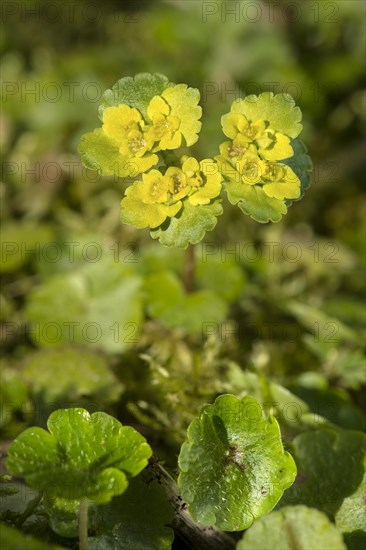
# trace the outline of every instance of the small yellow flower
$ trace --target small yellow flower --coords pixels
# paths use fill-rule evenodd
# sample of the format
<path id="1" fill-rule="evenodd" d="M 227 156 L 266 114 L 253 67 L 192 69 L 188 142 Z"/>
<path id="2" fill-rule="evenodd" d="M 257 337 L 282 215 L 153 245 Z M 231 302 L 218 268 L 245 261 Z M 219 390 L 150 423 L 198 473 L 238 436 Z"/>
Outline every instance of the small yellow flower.
<path id="1" fill-rule="evenodd" d="M 246 115 L 229 113 L 222 116 L 222 125 L 224 134 L 231 139 L 235 139 L 240 134 L 242 142 L 250 143 L 259 138 L 262 137 L 266 126 L 265 122 L 262 120 L 251 122 L 244 116 Z"/>
<path id="2" fill-rule="evenodd" d="M 211 159 L 205 159 L 198 163 L 198 161 L 192 157 L 184 159 L 182 170 L 187 175 L 188 182 L 192 190 L 188 197 L 188 201 L 194 206 L 208 204 L 221 193 L 222 176 L 218 169 L 217 163 Z"/>
<path id="3" fill-rule="evenodd" d="M 171 194 L 173 200 L 179 200 L 187 196 L 191 189 L 187 181 L 187 177 L 182 171 L 182 170 L 176 167 L 169 167 L 166 172 L 165 175 L 169 182 L 169 190 Z"/>
<path id="4" fill-rule="evenodd" d="M 131 132 L 141 132 L 145 124 L 142 116 L 139 111 L 124 104 L 119 105 L 106 108 L 103 113 L 103 129 L 107 136 L 119 142 L 122 142 L 129 138 Z"/>
<path id="5" fill-rule="evenodd" d="M 294 153 L 290 143 L 290 139 L 285 135 L 275 131 L 268 129 L 263 136 L 257 139 L 256 143 L 258 147 L 258 152 L 261 156 L 263 158 L 270 161 L 277 161 L 286 159 L 292 157 Z"/>
<path id="6" fill-rule="evenodd" d="M 220 151 L 221 155 L 234 165 L 238 161 L 242 160 L 244 156 L 246 156 L 249 154 L 256 154 L 257 150 L 255 145 L 249 143 L 242 138 L 241 134 L 238 134 L 236 138 L 232 141 L 223 142 L 220 146 Z"/>
<path id="7" fill-rule="evenodd" d="M 230 158 L 241 159 L 247 152 L 257 150 L 261 158 L 272 161 L 285 159 L 291 157 L 294 153 L 290 143 L 289 137 L 270 128 L 268 123 L 263 120 L 249 121 L 245 115 L 230 112 L 222 117 L 222 125 L 224 134 L 228 137 L 232 139 L 232 142 L 226 142 L 221 146 L 220 151 L 222 155 L 230 160 Z"/>
<path id="8" fill-rule="evenodd" d="M 148 106 L 147 111 L 148 116 L 151 121 L 151 125 L 147 128 L 146 132 L 151 140 L 155 142 L 154 151 L 176 149 L 184 145 L 189 146 L 193 145 L 198 139 L 198 133 L 201 128 L 201 124 L 199 120 L 202 114 L 202 109 L 197 104 L 199 100 L 199 94 L 198 90 L 189 88 L 184 84 L 179 84 L 165 89 L 160 96 L 156 96 L 152 98 Z"/>
<path id="9" fill-rule="evenodd" d="M 124 223 L 132 224 L 138 227 L 147 227 L 154 228 L 159 226 L 169 217 L 175 216 L 188 201 L 192 206 L 207 205 L 220 194 L 222 177 L 217 165 L 212 159 L 205 159 L 199 163 L 195 158 L 186 156 L 181 158 L 182 168 L 169 166 L 164 175 L 159 170 L 152 170 L 142 176 L 142 181 L 137 181 L 126 190 L 125 197 L 121 202 L 122 210 L 121 218 Z"/>
<path id="10" fill-rule="evenodd" d="M 167 192 L 167 179 L 157 170 L 153 170 L 147 174 L 143 174 L 142 181 L 137 181 L 126 189 L 125 196 L 121 203 L 121 222 L 133 225 L 138 228 L 143 228 L 147 227 L 154 228 L 160 226 L 167 218 L 176 215 L 182 207 L 182 202 L 178 201 L 173 204 L 167 204 L 162 200 Z"/>
<path id="11" fill-rule="evenodd" d="M 138 130 L 131 130 L 128 135 L 121 143 L 119 149 L 120 153 L 127 156 L 132 157 L 141 157 L 152 149 L 153 143 L 146 134 Z"/>
<path id="12" fill-rule="evenodd" d="M 158 170 L 152 170 L 143 176 L 143 185 L 142 189 L 143 193 L 142 195 L 143 197 L 142 199 L 145 204 L 161 204 L 165 203 L 168 199 L 169 195 L 169 184 L 170 182 L 168 177 L 162 175 Z"/>
<path id="13" fill-rule="evenodd" d="M 177 116 L 171 115 L 171 109 L 165 100 L 160 96 L 155 96 L 150 102 L 147 111 L 149 117 L 152 121 L 151 127 L 147 130 L 146 134 L 152 142 L 158 142 L 158 149 L 164 150 L 169 149 L 175 149 L 180 147 L 182 142 L 182 135 L 179 130 L 180 124 L 180 120 Z"/>
<path id="14" fill-rule="evenodd" d="M 267 196 L 281 200 L 290 199 L 296 199 L 300 197 L 301 191 L 301 184 L 300 180 L 293 170 L 288 166 L 283 164 L 272 162 L 267 162 L 265 170 L 262 177 L 263 190 Z"/>

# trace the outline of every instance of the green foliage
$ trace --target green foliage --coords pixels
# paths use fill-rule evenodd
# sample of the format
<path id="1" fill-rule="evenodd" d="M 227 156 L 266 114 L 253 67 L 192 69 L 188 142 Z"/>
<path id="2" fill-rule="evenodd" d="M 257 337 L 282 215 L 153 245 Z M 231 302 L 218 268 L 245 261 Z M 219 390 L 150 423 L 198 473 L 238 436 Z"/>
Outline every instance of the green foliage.
<path id="1" fill-rule="evenodd" d="M 139 477 L 132 480 L 128 488 L 124 494 L 114 498 L 107 506 L 91 508 L 91 522 L 96 533 L 93 537 L 89 537 L 88 544 L 90 550 L 98 550 L 105 547 L 111 550 L 148 550 L 170 550 L 174 535 L 172 529 L 168 526 L 172 520 L 172 509 L 166 499 L 165 493 L 156 481 L 147 484 Z"/>
<path id="2" fill-rule="evenodd" d="M 207 290 L 202 290 L 185 294 L 182 283 L 172 272 L 158 272 L 145 278 L 144 287 L 148 314 L 163 323 L 166 327 L 180 329 L 194 333 L 200 333 L 204 323 L 220 323 L 225 319 L 227 311 L 227 307 L 225 302 L 221 298 L 211 291 Z"/>
<path id="3" fill-rule="evenodd" d="M 216 225 L 218 216 L 222 215 L 222 208 L 220 202 L 216 201 L 209 205 L 204 205 L 194 206 L 187 204 L 181 214 L 171 219 L 169 223 L 152 230 L 151 233 L 152 238 L 159 239 L 160 243 L 170 247 L 175 246 L 185 248 L 190 244 L 196 244 L 204 238 L 206 232 L 212 230 Z"/>
<path id="4" fill-rule="evenodd" d="M 178 483 L 183 497 L 187 502 L 190 512 L 195 520 L 206 525 L 215 525 L 224 530 L 232 531 L 246 529 L 256 519 L 272 510 L 286 489 L 294 482 L 296 469 L 293 459 L 283 448 L 278 424 L 273 417 L 264 418 L 260 405 L 255 399 L 248 396 L 241 400 L 231 395 L 221 395 L 214 404 L 203 407 L 198 418 L 194 419 L 188 429 L 187 440 L 183 445 L 178 459 L 180 470 Z"/>
<path id="5" fill-rule="evenodd" d="M 49 432 L 39 428 L 29 428 L 20 434 L 9 449 L 7 464 L 8 470 L 15 475 L 23 477 L 30 486 L 38 490 L 51 491 L 53 497 L 69 500 L 78 500 L 84 497 L 99 503 L 108 502 L 115 495 L 121 494 L 127 489 L 129 477 L 135 476 L 146 466 L 151 450 L 145 439 L 132 428 L 123 426 L 114 418 L 102 412 L 98 412 L 91 415 L 84 409 L 61 409 L 51 414 L 47 424 Z"/>
<path id="6" fill-rule="evenodd" d="M 366 482 L 366 472 L 364 472 L 363 479 L 354 492 L 345 498 L 335 515 L 335 522 L 337 527 L 344 535 L 348 548 L 358 548 L 365 544 L 366 540 L 366 519 L 365 504 Z"/>
<path id="7" fill-rule="evenodd" d="M 22 374 L 24 380 L 31 389 L 34 396 L 39 396 L 46 403 L 54 403 L 66 398 L 71 402 L 86 397 L 98 402 L 114 402 L 120 397 L 123 387 L 108 367 L 108 362 L 104 356 L 93 352 L 88 349 L 69 346 L 62 348 L 43 349 L 31 354 L 27 359 Z M 57 386 L 53 384 L 53 379 L 57 379 Z"/>
<path id="8" fill-rule="evenodd" d="M 308 550 L 311 548 L 333 550 L 346 550 L 346 546 L 343 541 L 342 535 L 323 513 L 305 506 L 290 506 L 274 512 L 263 518 L 262 518 L 245 533 L 243 539 L 237 545 L 237 550 L 278 550 L 291 550 L 295 548 L 299 550 Z"/>
<path id="9" fill-rule="evenodd" d="M 129 266 L 113 261 L 112 257 L 105 256 L 95 263 L 86 263 L 71 273 L 59 274 L 49 279 L 44 285 L 34 289 L 29 298 L 26 310 L 27 319 L 31 325 L 33 342 L 45 346 L 64 345 L 71 341 L 77 344 L 91 344 L 108 352 L 117 353 L 124 350 L 136 341 L 142 316 L 142 303 L 139 290 L 141 285 L 141 280 Z"/>
<path id="10" fill-rule="evenodd" d="M 324 428 L 319 430 L 303 433 L 295 437 L 292 443 L 293 453 L 296 462 L 298 473 L 295 483 L 285 494 L 281 502 L 283 504 L 304 504 L 318 509 L 334 516 L 346 497 L 354 493 L 361 482 L 364 474 L 364 465 L 366 438 L 364 434 L 360 432 Z M 343 473 L 348 472 L 346 477 Z"/>
<path id="11" fill-rule="evenodd" d="M 25 9 L 9 9 L 3 31 L 1 71 L 4 82 L 1 129 L 2 184 L 0 336 L 4 358 L 1 375 L 1 451 L 5 455 L 12 440 L 29 425 L 41 425 L 56 403 L 43 403 L 41 398 L 64 399 L 57 407 L 71 406 L 103 410 L 142 431 L 174 478 L 180 445 L 186 436 L 186 428 L 204 403 L 212 403 L 219 394 L 253 395 L 265 413 L 277 417 L 287 450 L 299 434 L 307 434 L 302 451 L 320 429 L 362 430 L 365 426 L 364 405 L 365 277 L 363 162 L 364 96 L 361 59 L 364 52 L 364 4 L 356 0 L 308 3 L 265 2 L 259 1 L 255 10 L 228 13 L 224 2 L 151 2 L 102 2 L 96 11 L 78 3 L 56 20 L 41 2 L 29 0 Z M 279 199 L 247 190 L 247 201 L 238 201 L 249 216 L 226 202 L 227 190 L 236 191 L 226 178 L 215 200 L 224 213 L 211 218 L 217 229 L 205 235 L 206 243 L 196 246 L 195 292 L 209 291 L 225 305 L 225 319 L 210 324 L 207 336 L 198 327 L 196 310 L 186 308 L 184 322 L 190 328 L 189 313 L 197 324 L 197 332 L 176 325 L 173 330 L 154 314 L 141 295 L 141 329 L 127 328 L 125 347 L 103 343 L 111 335 L 115 344 L 124 301 L 118 297 L 86 322 L 108 323 L 100 341 L 93 343 L 93 328 L 76 344 L 72 327 L 66 327 L 64 344 L 45 349 L 56 332 L 37 315 L 29 323 L 25 308 L 37 289 L 48 286 L 52 277 L 79 271 L 84 263 L 84 245 L 93 242 L 103 245 L 102 267 L 96 286 L 103 295 L 113 270 L 103 256 L 113 256 L 144 284 L 153 275 L 167 272 L 180 282 L 183 276 L 184 250 L 163 246 L 148 235 L 175 225 L 185 206 L 157 227 L 142 231 L 119 221 L 119 205 L 126 189 L 154 169 L 164 176 L 169 168 L 182 169 L 180 157 L 185 154 L 198 160 L 215 158 L 224 139 L 219 122 L 234 99 L 271 90 L 279 97 L 289 90 L 303 111 L 303 133 L 295 138 L 285 133 L 300 124 L 290 109 L 280 140 L 274 140 L 272 152 L 261 143 L 262 156 L 283 156 L 290 146 L 295 154 L 287 158 L 263 161 L 288 166 L 301 182 L 266 182 L 267 192 L 288 192 L 299 197 Z M 163 494 L 148 510 L 151 469 L 146 470 L 146 493 L 140 477 L 132 479 L 126 492 L 104 505 L 89 506 L 89 542 L 107 550 L 128 541 L 132 548 L 156 540 L 162 547 L 171 534 L 162 524 L 173 525 L 177 550 L 193 546 L 182 533 L 180 512 L 195 527 L 181 500 L 173 523 Z M 6 548 L 79 547 L 74 535 L 77 527 L 76 501 L 47 498 L 6 475 L 1 488 L 1 541 Z M 324 496 L 311 502 L 318 508 L 334 498 L 339 506 L 331 515 L 349 550 L 364 548 L 362 479 L 349 474 L 361 464 L 353 446 L 356 463 L 344 459 L 346 444 L 341 441 L 342 453 L 320 444 L 314 460 L 314 476 L 330 481 L 347 495 L 339 499 L 325 482 L 320 486 Z M 50 304 L 47 323 L 57 322 L 57 311 L 65 310 L 62 322 L 85 322 L 84 312 L 89 310 L 88 282 L 63 293 L 67 283 L 46 299 Z M 188 94 L 181 84 L 177 95 L 190 103 L 188 122 L 193 132 L 180 134 L 165 91 L 176 86 L 168 81 L 191 83 Z M 132 138 L 146 137 L 145 150 L 131 156 L 112 122 L 123 115 L 136 124 Z M 243 536 L 255 538 L 249 546 L 254 549 L 264 522 L 278 516 L 276 511 L 258 520 Z M 291 525 L 298 543 L 305 525 L 297 518 Z M 141 74 L 123 79 L 100 99 L 102 92 L 122 74 Z M 185 241 L 196 238 L 197 218 L 193 229 L 185 227 Z M 252 217 L 276 219 L 283 215 L 282 223 L 257 223 Z M 265 550 L 270 550 L 275 528 L 266 531 Z M 199 88 L 204 115 L 201 132 L 198 111 L 198 92 Z M 313 187 L 301 204 L 288 205 L 302 197 L 312 178 Z M 80 149 L 86 170 L 75 153 L 81 134 L 85 134 Z M 169 131 L 159 135 L 158 122 L 168 122 Z M 206 322 L 215 319 L 216 309 L 209 307 Z M 192 149 L 168 149 L 180 141 Z M 74 384 L 64 385 L 72 370 L 74 364 Z M 331 543 L 311 544 L 312 540 L 304 546 L 327 548 Z M 75 245 L 75 261 L 69 259 L 70 244 Z M 288 501 L 291 516 L 299 508 Z M 318 524 L 312 513 L 311 535 Z M 146 75 L 156 70 L 170 76 Z M 212 529 L 202 528 L 211 541 Z M 23 376 L 30 364 L 32 377 Z M 332 467 L 337 459 L 345 468 Z M 167 299 L 163 315 L 169 317 Z M 201 262 L 207 250 L 213 255 Z M 242 535 L 233 536 L 233 547 Z M 65 351 L 64 371 L 60 356 Z M 42 343 L 42 329 L 48 340 Z M 123 501 L 121 514 L 116 506 Z M 108 525 L 103 529 L 99 517 Z"/>
<path id="12" fill-rule="evenodd" d="M 32 258 L 37 257 L 37 250 L 39 251 L 40 247 L 45 245 L 54 238 L 54 233 L 51 227 L 46 224 L 35 224 L 28 222 L 23 224 L 15 223 L 4 224 L 1 231 L 0 241 L 1 253 L 1 262 L 0 273 L 9 273 L 15 271 L 24 265 L 32 261 Z M 27 254 L 23 253 L 25 249 L 29 252 Z"/>
<path id="13" fill-rule="evenodd" d="M 0 427 L 2 428 L 8 425 L 14 418 L 17 412 L 18 412 L 29 403 L 29 390 L 25 381 L 21 378 L 16 370 L 8 366 L 7 367 L 4 361 L 1 370 L 1 375 L 0 398 L 1 402 L 0 417 Z"/>
<path id="14" fill-rule="evenodd" d="M 7 550 L 65 550 L 65 547 L 58 545 L 51 545 L 40 540 L 23 534 L 16 529 L 8 526 L 2 523 L 0 526 L 1 537 L 1 541 L 4 546 Z"/>

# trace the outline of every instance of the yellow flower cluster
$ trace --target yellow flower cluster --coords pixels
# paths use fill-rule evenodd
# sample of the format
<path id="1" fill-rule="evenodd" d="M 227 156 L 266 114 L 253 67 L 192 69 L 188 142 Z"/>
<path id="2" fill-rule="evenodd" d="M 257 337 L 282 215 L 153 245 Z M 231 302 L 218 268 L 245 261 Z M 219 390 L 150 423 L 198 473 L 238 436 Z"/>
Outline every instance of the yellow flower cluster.
<path id="1" fill-rule="evenodd" d="M 206 205 L 220 194 L 222 177 L 215 162 L 211 158 L 199 162 L 193 157 L 184 156 L 181 160 L 181 167 L 169 167 L 164 175 L 159 171 L 154 169 L 142 176 L 142 181 L 137 181 L 126 190 L 125 197 L 122 201 L 122 221 L 132 224 L 140 228 L 147 227 L 154 228 L 159 226 L 169 217 L 175 216 L 182 208 L 186 200 L 193 206 Z"/>
<path id="2" fill-rule="evenodd" d="M 103 114 L 103 132 L 118 148 L 120 154 L 136 166 L 136 173 L 143 173 L 158 163 L 158 158 L 155 153 L 162 150 L 171 150 L 176 149 L 186 144 L 191 146 L 197 139 L 197 134 L 202 126 L 199 120 L 201 113 L 201 109 L 197 104 L 198 98 L 192 89 L 188 88 L 184 83 L 163 90 L 161 95 L 155 96 L 151 99 L 147 107 L 147 118 L 146 122 L 139 109 L 123 104 L 105 108 Z"/>
<path id="3" fill-rule="evenodd" d="M 222 125 L 224 134 L 232 140 L 221 143 L 220 154 L 217 158 L 221 171 L 227 179 L 236 184 L 260 185 L 267 196 L 281 200 L 298 198 L 300 194 L 300 181 L 291 168 L 279 161 L 292 157 L 294 153 L 289 137 L 272 129 L 268 121 L 260 120 L 251 121 L 243 114 L 238 114 L 230 112 L 222 117 Z"/>

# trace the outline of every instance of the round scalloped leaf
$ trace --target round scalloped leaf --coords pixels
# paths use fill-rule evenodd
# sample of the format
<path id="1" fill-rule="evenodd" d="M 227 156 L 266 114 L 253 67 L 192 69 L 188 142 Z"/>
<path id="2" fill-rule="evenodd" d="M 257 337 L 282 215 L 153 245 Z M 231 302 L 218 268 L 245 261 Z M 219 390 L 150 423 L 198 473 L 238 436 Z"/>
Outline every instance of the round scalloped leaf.
<path id="1" fill-rule="evenodd" d="M 78 151 L 81 155 L 82 162 L 85 167 L 93 170 L 97 170 L 104 176 L 112 176 L 116 175 L 122 178 L 130 176 L 135 177 L 140 173 L 150 169 L 158 163 L 158 157 L 154 153 L 138 159 L 131 159 L 120 154 L 118 145 L 106 135 L 102 128 L 98 128 L 91 132 L 87 133 L 81 136 L 81 141 L 78 147 Z"/>
<path id="2" fill-rule="evenodd" d="M 183 208 L 175 217 L 170 218 L 159 227 L 150 231 L 152 238 L 159 239 L 160 243 L 166 246 L 171 247 L 187 248 L 188 244 L 198 244 L 204 237 L 206 232 L 213 230 L 217 222 L 217 217 L 221 215 L 223 211 L 222 207 L 219 201 L 215 201 L 211 204 L 194 206 L 189 203 L 189 201 L 185 201 Z"/>
<path id="3" fill-rule="evenodd" d="M 141 279 L 130 267 L 113 261 L 111 257 L 103 255 L 98 262 L 85 264 L 71 273 L 58 274 L 46 281 L 30 293 L 25 313 L 27 319 L 30 324 L 30 334 L 36 344 L 46 346 L 64 345 L 70 343 L 85 344 L 114 353 L 119 353 L 136 342 L 142 315 L 142 301 L 140 293 Z"/>
<path id="4" fill-rule="evenodd" d="M 277 422 L 272 416 L 265 420 L 259 403 L 249 395 L 241 400 L 232 395 L 223 395 L 218 397 L 213 405 L 207 405 L 203 407 L 198 417 L 191 422 L 187 432 L 187 440 L 182 446 L 178 461 L 180 469 L 178 481 L 182 497 L 188 504 L 189 510 L 194 520 L 205 525 L 216 525 L 221 529 L 229 531 L 238 531 L 248 528 L 254 520 L 271 511 L 281 497 L 284 490 L 292 484 L 296 475 L 296 466 L 290 454 L 284 451 L 279 427 Z"/>
<path id="5" fill-rule="evenodd" d="M 52 493 L 55 497 L 73 500 L 85 498 L 101 503 L 109 502 L 112 497 L 123 493 L 128 485 L 128 477 L 136 476 L 147 464 L 152 452 L 144 437 L 129 426 L 123 426 L 118 420 L 103 412 L 96 412 L 91 415 L 84 409 L 77 408 L 73 409 L 59 409 L 51 414 L 47 423 L 48 431 L 38 427 L 28 428 L 17 437 L 9 449 L 6 465 L 11 474 L 23 477 L 31 487 Z"/>
<path id="6" fill-rule="evenodd" d="M 335 523 L 339 530 L 344 533 L 345 538 L 347 542 L 347 546 L 359 548 L 365 546 L 366 538 L 366 511 L 365 506 L 366 484 L 366 470 L 362 481 L 354 492 L 343 500 L 342 504 L 335 514 Z M 356 541 L 357 537 L 358 547 L 355 543 L 351 546 L 351 542 Z"/>
<path id="7" fill-rule="evenodd" d="M 294 484 L 286 493 L 281 501 L 280 505 L 295 504 L 304 504 L 318 509 L 332 515 L 336 513 L 344 499 L 356 491 L 364 476 L 364 461 L 366 442 L 366 436 L 361 432 L 324 427 L 320 430 L 305 432 L 295 437 L 292 443 L 294 457 L 297 465 L 298 475 Z"/>
<path id="8" fill-rule="evenodd" d="M 51 403 L 64 399 L 71 403 L 86 396 L 107 403 L 117 401 L 123 390 L 123 386 L 109 369 L 108 362 L 104 356 L 89 349 L 75 346 L 67 346 L 69 347 L 45 349 L 37 351 L 27 357 L 26 364 L 22 372 L 22 376 L 35 396 L 41 397 L 44 402 Z"/>
<path id="9" fill-rule="evenodd" d="M 252 95 L 248 96 L 244 99 L 238 99 L 234 101 L 231 108 L 231 112 L 245 115 L 250 121 L 263 120 L 270 122 L 270 128 L 286 135 L 294 139 L 299 135 L 302 130 L 301 120 L 302 116 L 300 108 L 296 106 L 294 99 L 288 94 L 278 94 L 274 95 L 273 92 L 264 92 L 258 95 Z"/>
<path id="10" fill-rule="evenodd" d="M 88 538 L 88 546 L 89 550 L 111 549 L 116 550 L 144 550 L 148 549 L 165 550 L 170 550 L 174 537 L 174 531 L 168 526 L 173 518 L 173 510 L 167 499 L 164 491 L 156 481 L 148 484 L 139 477 L 132 480 L 126 492 L 122 495 L 117 497 L 108 505 L 90 509 L 90 522 L 98 535 Z"/>
<path id="11" fill-rule="evenodd" d="M 242 540 L 238 544 L 236 550 L 292 550 L 296 548 L 298 550 L 321 549 L 334 550 L 347 550 L 341 534 L 325 515 L 317 510 L 301 506 L 295 506 L 291 507 L 286 507 L 279 511 L 272 513 L 256 522 L 244 535 Z"/>
<path id="12" fill-rule="evenodd" d="M 148 312 L 154 319 L 158 319 L 161 323 L 170 328 L 184 330 L 190 333 L 201 333 L 204 323 L 211 323 L 218 324 L 225 320 L 227 313 L 227 305 L 219 296 L 209 290 L 203 291 L 198 291 L 187 294 L 184 293 L 183 287 L 181 281 L 171 272 L 165 271 L 152 274 L 146 277 L 144 283 L 144 287 Z"/>
<path id="13" fill-rule="evenodd" d="M 100 107 L 100 116 L 106 107 L 115 106 L 122 104 L 126 104 L 137 109 L 141 112 L 145 119 L 147 119 L 147 108 L 152 98 L 157 95 L 161 95 L 163 91 L 174 84 L 170 83 L 164 75 L 157 73 L 152 74 L 148 73 L 140 73 L 132 77 L 128 76 L 121 79 L 110 89 L 106 90 L 103 95 L 103 101 Z"/>
<path id="14" fill-rule="evenodd" d="M 287 203 L 288 205 L 295 201 L 300 200 L 304 195 L 306 190 L 310 187 L 311 183 L 311 174 L 313 167 L 311 159 L 307 153 L 307 149 L 304 143 L 299 139 L 297 139 L 293 141 L 292 140 L 291 145 L 294 151 L 294 156 L 288 159 L 281 161 L 281 163 L 285 164 L 291 168 L 300 180 L 301 188 L 301 192 L 300 196 L 296 199 L 288 200 Z"/>
<path id="15" fill-rule="evenodd" d="M 285 201 L 270 197 L 266 194 L 260 186 L 254 184 L 253 186 L 237 182 L 234 180 L 229 180 L 224 186 L 227 192 L 228 197 L 230 204 L 237 204 L 242 211 L 258 222 L 262 223 L 266 223 L 270 221 L 274 222 L 278 222 L 287 211 Z"/>

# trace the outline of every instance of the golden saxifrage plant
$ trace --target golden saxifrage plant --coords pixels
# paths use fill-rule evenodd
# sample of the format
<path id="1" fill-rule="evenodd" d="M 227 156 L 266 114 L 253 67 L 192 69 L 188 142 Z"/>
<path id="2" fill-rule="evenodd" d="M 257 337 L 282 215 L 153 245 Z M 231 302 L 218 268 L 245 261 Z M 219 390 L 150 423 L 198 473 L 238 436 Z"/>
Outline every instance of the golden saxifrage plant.
<path id="1" fill-rule="evenodd" d="M 301 112 L 290 95 L 267 92 L 234 101 L 229 112 L 221 120 L 223 132 L 228 139 L 222 143 L 217 155 L 200 160 L 191 155 L 189 148 L 197 142 L 201 126 L 202 108 L 198 105 L 200 97 L 199 91 L 184 84 L 173 84 L 163 75 L 142 73 L 133 77 L 125 77 L 104 93 L 100 114 L 102 126 L 83 136 L 79 148 L 84 166 L 98 170 L 102 175 L 123 177 L 129 182 L 121 206 L 121 221 L 139 228 L 150 228 L 151 236 L 164 245 L 185 248 L 202 240 L 206 232 L 214 229 L 218 216 L 223 212 L 222 195 L 225 190 L 229 202 L 260 223 L 279 221 L 293 201 L 299 200 L 310 183 L 311 161 L 302 142 L 298 137 L 302 129 Z"/>

